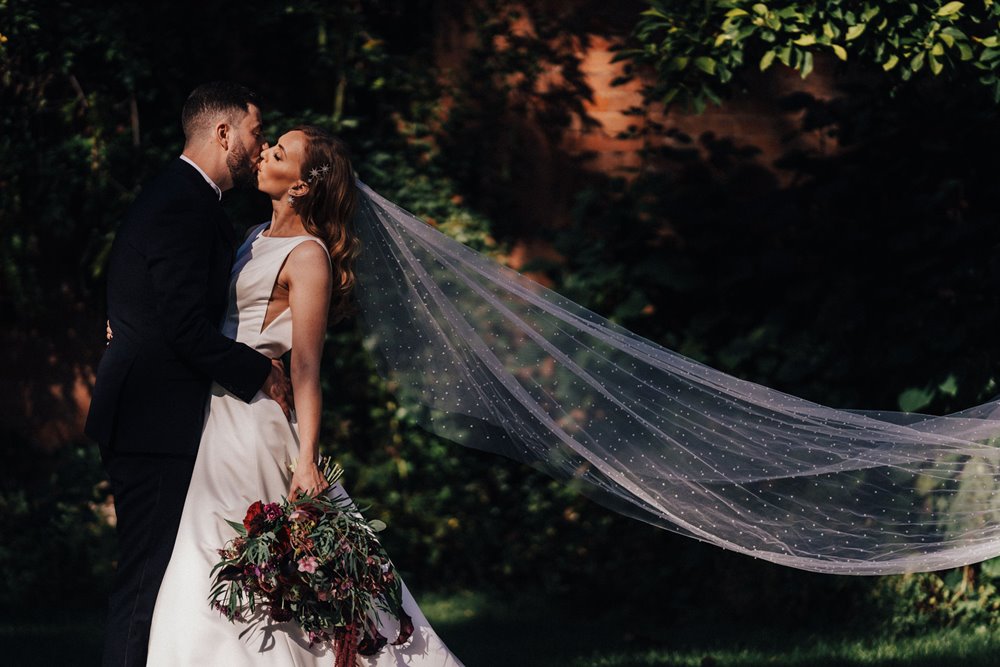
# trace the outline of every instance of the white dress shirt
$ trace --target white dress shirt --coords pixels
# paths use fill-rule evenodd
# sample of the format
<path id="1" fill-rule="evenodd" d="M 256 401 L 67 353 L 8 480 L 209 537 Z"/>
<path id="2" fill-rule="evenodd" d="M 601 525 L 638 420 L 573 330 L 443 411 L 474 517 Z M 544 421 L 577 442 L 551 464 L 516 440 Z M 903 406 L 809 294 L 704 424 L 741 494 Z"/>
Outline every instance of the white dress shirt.
<path id="1" fill-rule="evenodd" d="M 222 190 L 196 163 L 186 156 L 182 154 L 179 158 L 182 160 L 193 166 L 205 180 L 215 191 L 219 199 L 221 200 L 222 194 Z"/>

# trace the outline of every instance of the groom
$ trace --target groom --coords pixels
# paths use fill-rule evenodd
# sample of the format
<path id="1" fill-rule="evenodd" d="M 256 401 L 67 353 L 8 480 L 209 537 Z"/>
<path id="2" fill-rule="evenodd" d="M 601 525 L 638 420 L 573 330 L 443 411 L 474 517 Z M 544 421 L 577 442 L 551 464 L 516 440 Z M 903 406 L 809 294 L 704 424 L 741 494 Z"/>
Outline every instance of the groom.
<path id="1" fill-rule="evenodd" d="M 235 236 L 220 203 L 222 192 L 236 186 L 255 186 L 256 162 L 264 143 L 259 106 L 255 94 L 240 85 L 224 82 L 201 85 L 190 94 L 181 113 L 185 140 L 183 154 L 141 192 L 118 231 L 110 255 L 108 273 L 108 316 L 114 336 L 99 366 L 85 432 L 98 442 L 114 496 L 121 556 L 111 594 L 103 667 L 144 666 L 152 611 L 173 546 L 200 439 L 207 399 L 212 381 L 248 403 L 261 390 L 276 400 L 288 414 L 285 398 L 288 386 L 280 363 L 222 335 L 218 329 L 225 312 Z"/>

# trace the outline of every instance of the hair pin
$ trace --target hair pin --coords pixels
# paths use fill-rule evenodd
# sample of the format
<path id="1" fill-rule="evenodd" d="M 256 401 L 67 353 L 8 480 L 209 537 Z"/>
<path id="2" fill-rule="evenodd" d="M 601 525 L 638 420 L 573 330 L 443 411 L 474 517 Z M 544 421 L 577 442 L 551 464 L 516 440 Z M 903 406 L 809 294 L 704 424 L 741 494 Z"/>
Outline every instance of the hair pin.
<path id="1" fill-rule="evenodd" d="M 309 177 L 306 181 L 310 183 L 321 175 L 325 175 L 329 172 L 330 168 L 329 162 L 317 168 L 311 169 L 309 173 Z"/>

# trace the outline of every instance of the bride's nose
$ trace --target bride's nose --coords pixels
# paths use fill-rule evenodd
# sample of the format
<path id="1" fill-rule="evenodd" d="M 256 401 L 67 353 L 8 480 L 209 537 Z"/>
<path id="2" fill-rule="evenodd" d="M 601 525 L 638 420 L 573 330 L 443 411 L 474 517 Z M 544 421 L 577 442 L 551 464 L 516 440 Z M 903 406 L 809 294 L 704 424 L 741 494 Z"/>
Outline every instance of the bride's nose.
<path id="1" fill-rule="evenodd" d="M 263 145 L 259 156 L 261 160 L 264 160 L 267 150 L 270 148 L 267 142 L 265 141 Z"/>

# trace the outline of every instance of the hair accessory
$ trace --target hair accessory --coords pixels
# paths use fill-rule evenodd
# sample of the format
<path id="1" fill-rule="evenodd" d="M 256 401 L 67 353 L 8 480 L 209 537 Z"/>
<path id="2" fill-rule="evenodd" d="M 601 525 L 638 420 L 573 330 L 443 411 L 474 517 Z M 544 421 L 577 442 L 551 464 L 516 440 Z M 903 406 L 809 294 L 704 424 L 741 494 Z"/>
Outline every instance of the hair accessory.
<path id="1" fill-rule="evenodd" d="M 329 172 L 330 168 L 329 162 L 318 168 L 312 168 L 309 173 L 309 177 L 306 181 L 310 183 L 321 175 L 325 175 Z"/>

